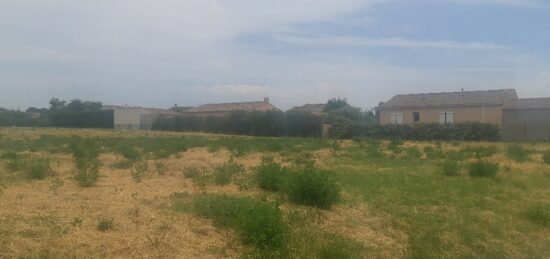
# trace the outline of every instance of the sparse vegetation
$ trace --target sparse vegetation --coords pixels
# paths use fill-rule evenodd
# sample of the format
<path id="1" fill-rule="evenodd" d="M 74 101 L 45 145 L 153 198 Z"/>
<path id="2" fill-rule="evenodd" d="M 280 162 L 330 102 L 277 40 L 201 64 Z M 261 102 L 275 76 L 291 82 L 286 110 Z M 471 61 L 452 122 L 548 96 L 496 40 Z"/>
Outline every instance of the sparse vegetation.
<path id="1" fill-rule="evenodd" d="M 498 172 L 499 168 L 499 164 L 485 160 L 479 160 L 477 161 L 469 164 L 469 175 L 473 177 L 495 177 Z"/>
<path id="2" fill-rule="evenodd" d="M 200 216 L 211 219 L 217 226 L 234 228 L 239 234 L 243 242 L 254 245 L 259 248 L 275 248 L 279 247 L 283 244 L 285 232 L 285 226 L 279 209 L 277 205 L 259 201 L 249 198 L 243 198 L 221 195 L 199 196 L 194 202 L 194 208 Z"/>
<path id="3" fill-rule="evenodd" d="M 456 176 L 460 175 L 461 171 L 461 167 L 459 163 L 456 161 L 450 160 L 446 160 L 448 161 L 444 161 L 439 164 L 439 168 L 442 174 L 448 176 Z"/>
<path id="4" fill-rule="evenodd" d="M 532 152 L 530 150 L 526 149 L 519 145 L 510 145 L 507 149 L 507 154 L 509 158 L 517 162 L 525 162 L 529 160 L 529 156 Z"/>
<path id="5" fill-rule="evenodd" d="M 218 185 L 226 185 L 230 183 L 234 175 L 244 172 L 244 167 L 236 162 L 235 162 L 234 158 L 231 158 L 230 160 L 223 164 L 218 166 L 214 169 L 214 183 Z"/>
<path id="6" fill-rule="evenodd" d="M 132 179 L 137 183 L 141 182 L 143 179 L 149 175 L 148 166 L 148 165 L 146 160 L 137 160 L 139 161 L 135 161 L 131 172 Z"/>
<path id="7" fill-rule="evenodd" d="M 98 157 L 100 153 L 100 148 L 97 143 L 89 139 L 74 143 L 71 145 L 71 149 L 73 156 L 76 169 L 75 175 L 73 177 L 79 185 L 83 187 L 87 187 L 94 186 L 100 180 L 101 176 L 100 172 L 100 168 L 102 164 Z"/>
<path id="8" fill-rule="evenodd" d="M 2 128 L 0 136 L 0 187 L 4 192 L 0 197 L 0 237 L 0 257 L 21 258 L 36 256 L 69 258 L 117 256 L 169 258 L 196 257 L 263 258 L 483 258 L 548 257 L 547 244 L 549 213 L 546 197 L 550 196 L 548 167 L 540 164 L 546 150 L 550 150 L 545 143 L 522 143 L 521 147 L 536 155 L 519 164 L 509 160 L 507 143 L 443 142 L 400 142 L 398 154 L 388 149 L 388 142 L 369 138 L 355 138 L 353 142 L 339 140 L 336 149 L 333 140 L 288 138 L 251 138 L 247 137 L 153 132 L 122 132 L 102 130 L 26 129 Z M 74 184 L 63 184 L 65 179 L 74 179 L 82 161 L 97 161 L 103 184 L 96 188 L 83 189 Z M 169 167 L 165 174 L 140 174 L 144 184 L 134 184 L 132 170 L 138 161 L 146 161 L 155 173 L 159 163 Z M 41 159 L 48 160 L 51 172 L 44 181 L 32 180 L 28 173 L 32 163 Z M 66 240 L 78 240 L 86 245 L 67 245 Z M 217 180 L 225 186 L 216 185 L 217 170 L 226 171 Z M 16 170 L 8 170 L 8 163 L 15 160 Z M 170 173 L 173 168 L 182 168 L 182 175 Z M 467 175 L 473 177 L 444 177 L 448 175 Z M 36 162 L 42 170 L 46 163 Z"/>
<path id="9" fill-rule="evenodd" d="M 53 170 L 50 166 L 50 161 L 48 158 L 40 157 L 42 158 L 37 158 L 30 160 L 28 165 L 26 166 L 25 171 L 27 178 L 41 180 L 53 174 Z"/>
<path id="10" fill-rule="evenodd" d="M 550 164 L 550 151 L 547 151 L 543 153 L 543 160 L 545 164 Z"/>
<path id="11" fill-rule="evenodd" d="M 113 229 L 114 225 L 114 220 L 111 218 L 100 218 L 97 223 L 97 230 L 104 232 L 109 230 Z"/>
<path id="12" fill-rule="evenodd" d="M 282 189 L 284 184 L 285 179 L 288 175 L 286 169 L 284 168 L 271 157 L 264 157 L 261 162 L 259 166 L 255 169 L 256 179 L 261 189 L 269 191 L 278 191 Z"/>
<path id="13" fill-rule="evenodd" d="M 537 224 L 544 227 L 550 227 L 550 206 L 546 206 L 541 204 L 537 204 L 532 206 L 527 209 L 525 214 L 527 218 L 528 219 L 535 224 Z"/>
<path id="14" fill-rule="evenodd" d="M 302 167 L 294 168 L 290 173 L 288 179 L 288 184 L 286 187 L 286 193 L 290 200 L 296 203 L 320 208 L 323 209 L 329 209 L 340 200 L 340 189 L 334 180 L 330 177 L 329 173 L 312 166 Z"/>

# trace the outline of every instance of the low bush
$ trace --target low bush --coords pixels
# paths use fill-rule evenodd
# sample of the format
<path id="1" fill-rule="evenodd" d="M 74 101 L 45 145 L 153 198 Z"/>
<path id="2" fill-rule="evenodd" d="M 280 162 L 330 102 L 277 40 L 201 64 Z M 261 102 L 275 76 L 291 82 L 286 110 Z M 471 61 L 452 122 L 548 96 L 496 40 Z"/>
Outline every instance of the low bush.
<path id="1" fill-rule="evenodd" d="M 494 146 L 471 146 L 461 149 L 461 151 L 469 156 L 467 157 L 484 158 L 490 157 L 492 156 L 498 152 L 497 148 Z"/>
<path id="2" fill-rule="evenodd" d="M 261 162 L 259 166 L 255 170 L 255 176 L 260 188 L 264 190 L 271 191 L 278 191 L 283 188 L 284 180 L 286 171 L 280 164 L 276 163 L 272 157 L 264 157 Z"/>
<path id="3" fill-rule="evenodd" d="M 149 172 L 148 173 L 148 168 L 147 161 L 143 160 L 139 160 L 134 163 L 131 173 L 132 179 L 137 183 L 141 182 L 144 178 L 148 176 Z"/>
<path id="4" fill-rule="evenodd" d="M 285 189 L 288 197 L 292 201 L 299 204 L 325 209 L 330 209 L 333 205 L 339 201 L 340 195 L 340 188 L 327 172 L 322 171 L 314 167 L 308 167 L 304 168 L 293 169 L 289 175 L 288 183 Z"/>
<path id="5" fill-rule="evenodd" d="M 408 158 L 418 159 L 422 158 L 422 153 L 418 148 L 414 147 L 404 148 L 405 153 Z"/>
<path id="6" fill-rule="evenodd" d="M 543 153 L 543 160 L 545 164 L 550 164 L 550 151 L 547 151 Z"/>
<path id="7" fill-rule="evenodd" d="M 32 159 L 29 163 L 24 170 L 27 178 L 41 180 L 53 174 L 53 170 L 50 166 L 50 160 L 46 158 L 38 158 L 36 159 Z"/>
<path id="8" fill-rule="evenodd" d="M 445 157 L 445 154 L 440 147 L 435 148 L 430 146 L 428 146 L 423 149 L 426 157 L 426 159 L 431 160 L 441 159 Z"/>
<path id="9" fill-rule="evenodd" d="M 542 205 L 538 205 L 532 206 L 527 209 L 525 214 L 527 218 L 528 219 L 532 222 L 539 225 L 547 227 L 550 227 L 550 206 L 546 206 Z"/>
<path id="10" fill-rule="evenodd" d="M 198 168 L 194 167 L 185 167 L 183 170 L 183 176 L 187 179 L 193 179 L 199 176 L 200 174 L 200 170 Z"/>
<path id="11" fill-rule="evenodd" d="M 479 160 L 475 162 L 469 164 L 469 175 L 473 177 L 495 177 L 498 172 L 499 168 L 499 164 L 484 160 Z"/>
<path id="12" fill-rule="evenodd" d="M 119 149 L 119 153 L 125 158 L 132 161 L 135 161 L 141 158 L 142 156 L 142 155 L 138 149 L 134 147 L 123 147 Z"/>
<path id="13" fill-rule="evenodd" d="M 513 160 L 517 162 L 525 162 L 529 160 L 529 156 L 532 152 L 530 150 L 526 149 L 519 145 L 512 145 L 508 147 L 507 152 L 508 157 Z"/>
<path id="14" fill-rule="evenodd" d="M 111 218 L 102 218 L 98 220 L 97 229 L 98 230 L 104 232 L 113 229 L 114 225 L 114 220 Z"/>
<path id="15" fill-rule="evenodd" d="M 244 172 L 244 166 L 235 162 L 233 158 L 230 159 L 230 160 L 223 164 L 218 166 L 214 169 L 214 183 L 218 185 L 226 185 L 230 183 L 234 175 Z"/>
<path id="16" fill-rule="evenodd" d="M 102 176 L 100 172 L 101 162 L 98 157 L 101 152 L 100 148 L 95 141 L 89 139 L 73 143 L 70 148 L 72 152 L 76 170 L 73 178 L 79 185 L 83 187 L 87 187 L 94 186 L 100 180 Z"/>
<path id="17" fill-rule="evenodd" d="M 461 169 L 460 164 L 456 161 L 450 160 L 446 160 L 448 161 L 441 162 L 439 165 L 440 172 L 444 175 L 449 176 L 455 176 L 460 175 L 461 171 Z"/>
<path id="18" fill-rule="evenodd" d="M 284 241 L 286 229 L 286 225 L 284 224 L 281 212 L 277 205 L 248 198 L 233 197 L 224 195 L 209 195 L 203 196 L 196 199 L 193 206 L 198 215 L 212 220 L 216 226 L 223 227 L 227 227 L 235 229 L 245 244 L 250 244 L 260 248 L 276 248 L 281 246 Z"/>

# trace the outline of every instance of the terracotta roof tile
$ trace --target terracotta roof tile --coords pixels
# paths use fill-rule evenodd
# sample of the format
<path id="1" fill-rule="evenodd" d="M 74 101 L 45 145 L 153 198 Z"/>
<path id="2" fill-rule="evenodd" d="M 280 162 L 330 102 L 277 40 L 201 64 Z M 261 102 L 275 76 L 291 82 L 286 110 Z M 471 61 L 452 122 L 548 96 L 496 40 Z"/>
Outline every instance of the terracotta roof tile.
<path id="1" fill-rule="evenodd" d="M 251 102 L 231 103 L 211 104 L 207 104 L 201 105 L 197 107 L 191 108 L 183 113 L 192 113 L 215 112 L 227 112 L 243 110 L 246 111 L 279 111 L 279 109 L 267 102 L 261 101 L 259 102 Z"/>

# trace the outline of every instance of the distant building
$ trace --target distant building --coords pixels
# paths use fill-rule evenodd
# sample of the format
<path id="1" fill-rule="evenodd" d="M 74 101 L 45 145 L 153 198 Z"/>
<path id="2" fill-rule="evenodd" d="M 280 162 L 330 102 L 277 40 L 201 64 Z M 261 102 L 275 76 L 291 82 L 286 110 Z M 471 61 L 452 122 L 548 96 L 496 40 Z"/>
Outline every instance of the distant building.
<path id="1" fill-rule="evenodd" d="M 151 130 L 153 125 L 155 121 L 159 116 L 168 117 L 174 117 L 180 115 L 180 113 L 174 111 L 162 109 L 149 108 L 137 107 L 113 107 L 114 115 L 114 129 L 137 130 Z"/>
<path id="2" fill-rule="evenodd" d="M 289 112 L 295 111 L 302 112 L 306 112 L 318 115 L 321 115 L 324 111 L 326 104 L 306 104 L 302 106 L 296 106 L 289 110 Z"/>
<path id="3" fill-rule="evenodd" d="M 247 112 L 258 111 L 262 112 L 269 111 L 279 111 L 281 110 L 269 103 L 269 98 L 264 98 L 264 101 L 252 102 L 225 103 L 215 104 L 206 104 L 195 107 L 187 110 L 183 112 L 184 115 L 205 117 L 210 116 L 216 116 L 220 117 L 227 116 L 235 111 L 249 111 Z"/>
<path id="4" fill-rule="evenodd" d="M 511 100 L 505 103 L 503 107 L 503 124 L 502 133 L 504 140 L 513 141 L 525 140 L 534 141 L 546 141 L 550 140 L 550 98 L 536 98 L 532 99 L 521 99 Z"/>
<path id="5" fill-rule="evenodd" d="M 458 92 L 397 95 L 388 101 L 380 105 L 380 124 L 402 124 L 431 123 L 450 124 L 454 123 L 475 122 L 494 124 L 502 126 L 502 112 L 504 104 L 508 101 L 518 99 L 516 91 L 512 89 L 506 89 L 504 90 L 476 91 L 466 91 Z"/>

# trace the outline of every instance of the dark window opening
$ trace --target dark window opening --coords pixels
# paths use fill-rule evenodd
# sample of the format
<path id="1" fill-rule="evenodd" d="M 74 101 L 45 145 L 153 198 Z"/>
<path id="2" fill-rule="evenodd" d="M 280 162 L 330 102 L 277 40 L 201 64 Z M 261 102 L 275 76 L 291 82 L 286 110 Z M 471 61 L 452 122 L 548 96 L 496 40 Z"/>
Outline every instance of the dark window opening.
<path id="1" fill-rule="evenodd" d="M 420 120 L 420 113 L 418 112 L 413 112 L 414 123 L 415 122 L 419 122 Z"/>

